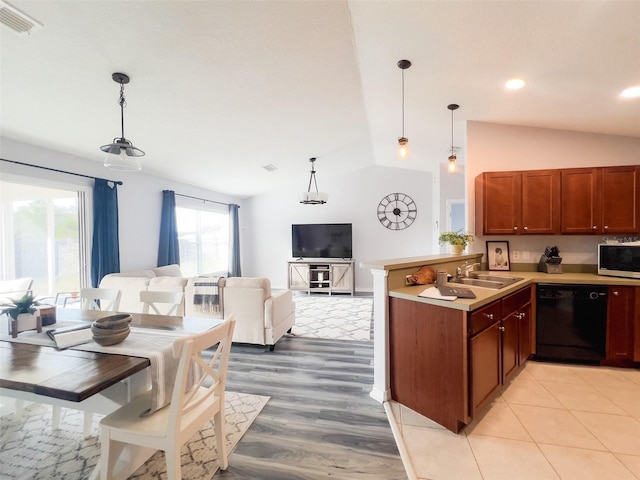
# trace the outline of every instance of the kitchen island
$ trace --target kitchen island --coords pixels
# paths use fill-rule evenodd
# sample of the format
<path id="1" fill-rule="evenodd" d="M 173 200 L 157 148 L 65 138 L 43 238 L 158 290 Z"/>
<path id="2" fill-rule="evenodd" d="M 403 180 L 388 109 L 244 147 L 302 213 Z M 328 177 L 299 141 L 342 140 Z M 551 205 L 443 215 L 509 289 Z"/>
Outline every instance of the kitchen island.
<path id="1" fill-rule="evenodd" d="M 535 350 L 535 291 L 537 282 L 595 285 L 603 285 L 623 291 L 625 309 L 611 311 L 607 337 L 616 338 L 613 334 L 619 325 L 625 325 L 620 339 L 631 338 L 631 350 L 625 353 L 632 364 L 640 361 L 640 281 L 585 273 L 548 274 L 537 272 L 500 272 L 499 275 L 517 277 L 521 280 L 499 290 L 468 286 L 476 295 L 476 299 L 441 300 L 417 296 L 430 285 L 407 286 L 404 278 L 426 265 L 455 274 L 458 266 L 480 262 L 482 253 L 458 256 L 444 255 L 404 259 L 363 262 L 361 266 L 370 268 L 374 278 L 374 384 L 370 396 L 382 402 L 392 399 L 456 432 L 460 431 L 502 388 L 517 372 Z M 610 349 L 618 348 L 614 341 Z"/>

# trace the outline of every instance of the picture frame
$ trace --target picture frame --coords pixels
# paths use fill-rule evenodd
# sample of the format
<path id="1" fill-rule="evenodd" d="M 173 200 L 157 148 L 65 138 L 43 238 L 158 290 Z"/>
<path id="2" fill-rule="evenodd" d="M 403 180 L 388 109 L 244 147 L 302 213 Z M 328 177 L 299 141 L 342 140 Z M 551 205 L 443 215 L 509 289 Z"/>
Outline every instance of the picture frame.
<path id="1" fill-rule="evenodd" d="M 487 253 L 487 263 L 489 271 L 509 271 L 510 269 L 509 241 L 486 241 Z"/>

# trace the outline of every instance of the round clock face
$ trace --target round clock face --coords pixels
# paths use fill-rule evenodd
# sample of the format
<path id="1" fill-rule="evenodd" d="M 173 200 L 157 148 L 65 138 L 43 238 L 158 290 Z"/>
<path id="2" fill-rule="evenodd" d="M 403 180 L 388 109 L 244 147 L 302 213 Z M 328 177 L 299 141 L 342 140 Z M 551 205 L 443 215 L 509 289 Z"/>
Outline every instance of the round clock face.
<path id="1" fill-rule="evenodd" d="M 380 202 L 377 209 L 377 216 L 382 225 L 391 230 L 401 230 L 409 227 L 413 222 L 417 215 L 417 206 L 411 197 L 402 193 L 391 193 L 383 198 Z"/>

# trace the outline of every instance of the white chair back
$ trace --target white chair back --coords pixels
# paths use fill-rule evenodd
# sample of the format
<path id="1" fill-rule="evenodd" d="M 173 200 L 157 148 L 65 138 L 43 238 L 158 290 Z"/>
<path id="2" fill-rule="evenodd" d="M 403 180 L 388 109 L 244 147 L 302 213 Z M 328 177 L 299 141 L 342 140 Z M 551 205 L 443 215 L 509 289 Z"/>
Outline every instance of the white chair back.
<path id="1" fill-rule="evenodd" d="M 170 315 L 179 316 L 183 315 L 183 304 L 184 292 L 148 291 L 140 291 L 140 301 L 143 302 L 143 308 L 142 313 L 146 314 L 151 313 L 162 315 Z M 165 305 L 165 308 L 161 310 L 157 305 Z"/>
<path id="2" fill-rule="evenodd" d="M 228 466 L 228 454 L 225 435 L 224 395 L 235 320 L 230 316 L 226 321 L 204 332 L 177 340 L 173 344 L 174 355 L 180 358 L 173 387 L 171 402 L 168 406 L 145 416 L 139 414 L 148 407 L 150 400 L 147 394 L 136 397 L 129 403 L 103 418 L 101 422 L 101 447 L 100 472 L 102 480 L 115 478 L 115 471 L 120 455 L 127 452 L 125 445 L 164 450 L 167 467 L 167 479 L 172 480 L 181 480 L 181 447 L 213 419 L 219 466 L 224 471 Z M 206 358 L 201 353 L 208 349 Z"/>
<path id="3" fill-rule="evenodd" d="M 202 333 L 174 341 L 174 355 L 180 351 L 180 361 L 170 404 L 169 423 L 172 428 L 179 428 L 181 418 L 202 405 L 220 402 L 220 408 L 224 410 L 224 396 L 230 351 L 235 324 L 235 320 L 231 316 L 221 324 Z M 213 355 L 211 359 L 207 361 L 202 358 L 202 352 L 217 345 L 214 352 L 206 352 Z M 197 382 L 188 388 L 187 382 L 191 378 L 198 378 Z M 223 434 L 220 438 L 225 438 Z"/>
<path id="4" fill-rule="evenodd" d="M 118 311 L 121 293 L 119 289 L 89 288 L 84 288 L 80 290 L 81 308 L 84 310 Z"/>

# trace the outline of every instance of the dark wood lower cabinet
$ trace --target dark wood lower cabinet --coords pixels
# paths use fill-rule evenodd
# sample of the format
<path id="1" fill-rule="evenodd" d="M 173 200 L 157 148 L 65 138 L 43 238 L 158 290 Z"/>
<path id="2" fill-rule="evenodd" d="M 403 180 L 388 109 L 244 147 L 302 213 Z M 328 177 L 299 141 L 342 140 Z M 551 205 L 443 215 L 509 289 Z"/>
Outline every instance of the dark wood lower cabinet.
<path id="1" fill-rule="evenodd" d="M 391 395 L 394 400 L 458 433 L 494 396 L 497 391 L 516 374 L 532 353 L 535 307 L 532 286 L 527 286 L 470 312 L 389 296 L 389 362 Z M 609 293 L 606 350 L 608 363 L 624 366 L 640 361 L 640 287 L 626 286 L 610 286 Z"/>
<path id="2" fill-rule="evenodd" d="M 518 333 L 519 341 L 519 364 L 523 364 L 532 354 L 532 310 L 531 303 L 529 303 L 520 308 L 519 315 L 519 335 Z"/>
<path id="3" fill-rule="evenodd" d="M 512 375 L 514 375 L 519 364 L 519 340 L 518 336 L 519 330 L 519 323 L 518 312 L 515 312 L 503 319 L 501 327 L 502 328 L 503 342 L 502 348 L 503 354 L 503 362 L 502 360 L 503 370 L 502 383 L 511 378 Z"/>
<path id="4" fill-rule="evenodd" d="M 468 396 L 468 358 L 466 326 L 466 312 L 419 302 L 389 297 L 389 348 L 391 395 L 394 400 L 435 421 L 457 434 L 469 420 Z"/>
<path id="5" fill-rule="evenodd" d="M 606 360 L 613 361 L 632 362 L 634 359 L 634 334 L 636 311 L 636 289 L 639 287 L 627 286 L 610 286 L 608 290 L 608 302 L 606 344 Z"/>
<path id="6" fill-rule="evenodd" d="M 499 320 L 492 325 L 474 336 L 469 340 L 471 380 L 471 417 L 485 405 L 487 401 L 491 399 L 493 393 L 501 386 L 501 340 L 502 334 Z"/>

